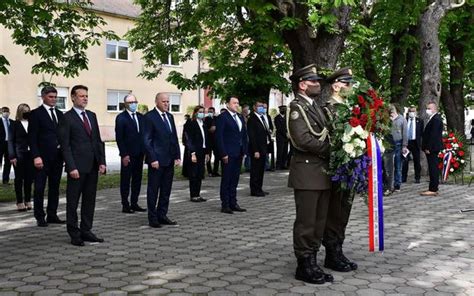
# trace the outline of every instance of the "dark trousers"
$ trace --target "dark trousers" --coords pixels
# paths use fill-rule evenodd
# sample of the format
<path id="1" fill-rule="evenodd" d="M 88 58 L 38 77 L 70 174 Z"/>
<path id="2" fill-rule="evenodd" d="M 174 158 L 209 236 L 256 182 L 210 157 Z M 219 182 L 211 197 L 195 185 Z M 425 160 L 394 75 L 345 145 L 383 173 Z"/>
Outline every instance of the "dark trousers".
<path id="1" fill-rule="evenodd" d="M 164 167 L 160 165 L 158 169 L 154 169 L 149 166 L 148 171 L 147 201 L 148 219 L 150 223 L 159 223 L 159 219 L 160 220 L 167 216 L 168 209 L 169 205 L 169 200 L 171 192 L 174 173 L 174 168 L 173 164 Z M 158 205 L 156 204 L 158 199 Z"/>
<path id="2" fill-rule="evenodd" d="M 283 169 L 287 168 L 288 156 L 288 140 L 285 138 L 276 136 L 276 141 L 277 156 L 276 161 L 276 169 Z"/>
<path id="3" fill-rule="evenodd" d="M 63 171 L 63 165 L 62 158 L 58 157 L 56 161 L 46 162 L 43 158 L 44 168 L 39 170 L 35 168 L 34 187 L 34 191 L 33 195 L 34 201 L 34 215 L 37 220 L 44 219 L 45 215 L 44 208 L 44 193 L 47 181 L 48 183 L 48 203 L 46 212 L 48 216 L 56 216 L 58 206 L 59 194 L 59 189 L 62 171 Z M 59 149 L 57 154 L 60 154 Z"/>
<path id="4" fill-rule="evenodd" d="M 342 245 L 344 241 L 346 228 L 349 221 L 354 195 L 347 190 L 341 190 L 338 183 L 333 183 L 333 187 L 331 190 L 331 195 L 329 201 L 327 219 L 323 240 L 323 244 L 326 248 L 335 249 L 335 245 Z"/>
<path id="5" fill-rule="evenodd" d="M 410 157 L 412 158 L 414 167 L 415 175 L 415 180 L 420 180 L 421 171 L 420 156 L 420 148 L 417 141 L 415 140 L 409 140 L 408 143 L 408 148 L 410 151 L 411 156 L 409 155 L 405 158 L 403 162 L 402 175 L 402 181 L 405 182 L 407 181 Z"/>
<path id="6" fill-rule="evenodd" d="M 189 171 L 189 176 L 190 196 L 191 198 L 196 197 L 200 197 L 201 186 L 202 184 L 202 180 L 204 176 L 205 156 L 203 155 L 197 155 L 197 162 L 193 164 L 190 160 Z"/>
<path id="7" fill-rule="evenodd" d="M 262 189 L 264 176 L 265 166 L 266 160 L 264 156 L 266 154 L 260 154 L 260 158 L 256 159 L 253 154 L 252 156 L 250 164 L 250 192 L 252 195 L 264 193 Z"/>
<path id="8" fill-rule="evenodd" d="M 3 171 L 2 182 L 5 184 L 9 182 L 9 177 L 11 170 L 11 166 L 8 153 L 8 142 L 3 140 L 0 144 L 0 166 L 2 163 L 2 159 L 3 161 Z"/>
<path id="9" fill-rule="evenodd" d="M 209 155 L 209 159 L 207 163 L 206 162 L 207 170 L 208 174 L 217 175 L 218 173 L 219 168 L 219 164 L 220 160 L 216 148 L 212 148 Z M 214 156 L 214 162 L 212 167 L 211 163 L 211 159 L 213 154 Z"/>
<path id="10" fill-rule="evenodd" d="M 239 181 L 241 165 L 242 165 L 242 157 L 231 157 L 229 156 L 227 164 L 223 163 L 223 172 L 221 180 L 220 189 L 220 194 L 221 204 L 222 208 L 233 208 L 237 206 L 237 188 Z"/>
<path id="11" fill-rule="evenodd" d="M 439 152 L 438 151 L 436 152 L 430 151 L 430 154 L 426 154 L 427 162 L 428 162 L 429 180 L 429 191 L 436 192 L 438 191 L 439 179 L 438 157 Z"/>
<path id="12" fill-rule="evenodd" d="M 17 204 L 22 203 L 30 202 L 32 193 L 31 194 L 34 173 L 34 169 L 33 162 L 31 157 L 31 153 L 28 151 L 17 157 L 17 161 L 16 166 L 14 166 L 15 175 L 15 179 L 14 181 Z"/>
<path id="13" fill-rule="evenodd" d="M 326 223 L 328 206 L 330 197 L 330 190 L 299 190 L 295 189 L 294 192 L 296 208 L 296 217 L 293 229 L 293 244 L 295 256 L 299 259 L 306 254 L 310 254 L 319 250 L 322 241 Z"/>
<path id="14" fill-rule="evenodd" d="M 95 208 L 98 177 L 98 170 L 95 166 L 92 171 L 88 173 L 80 172 L 80 176 L 79 179 L 73 179 L 68 175 L 67 181 L 66 198 L 66 214 L 67 230 L 71 238 L 79 238 L 81 234 L 89 233 L 92 228 Z M 78 222 L 77 207 L 82 196 L 81 207 L 80 217 L 81 216 L 80 226 L 78 228 Z"/>
<path id="15" fill-rule="evenodd" d="M 122 202 L 123 207 L 138 206 L 138 199 L 140 192 L 143 170 L 143 156 L 136 157 L 130 157 L 130 162 L 126 167 L 121 163 L 120 180 L 120 191 Z M 128 197 L 131 190 L 130 200 L 129 204 Z"/>

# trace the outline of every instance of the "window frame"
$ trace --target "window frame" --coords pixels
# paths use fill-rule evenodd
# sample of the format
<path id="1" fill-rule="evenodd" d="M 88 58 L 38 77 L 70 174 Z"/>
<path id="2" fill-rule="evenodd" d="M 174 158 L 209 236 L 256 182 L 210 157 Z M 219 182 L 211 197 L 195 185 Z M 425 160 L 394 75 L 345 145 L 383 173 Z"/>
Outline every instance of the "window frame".
<path id="1" fill-rule="evenodd" d="M 168 93 L 169 99 L 170 100 L 169 107 L 169 112 L 173 114 L 182 113 L 182 93 Z M 172 103 L 172 97 L 174 96 L 178 96 L 179 98 L 179 110 L 177 111 L 173 111 L 172 109 L 173 104 Z"/>
<path id="2" fill-rule="evenodd" d="M 111 89 L 107 89 L 106 92 L 106 111 L 109 113 L 118 113 L 123 111 L 124 109 L 123 104 L 124 106 L 123 99 L 125 96 L 125 95 L 133 93 L 132 92 L 132 90 L 127 90 Z M 109 106 L 113 106 L 111 105 L 109 105 L 109 92 L 116 92 L 117 94 L 117 102 L 116 109 L 114 110 L 109 110 Z"/>
<path id="3" fill-rule="evenodd" d="M 167 67 L 177 68 L 181 68 L 182 66 L 181 62 L 178 59 L 178 64 L 172 64 L 172 54 L 170 53 L 168 53 L 168 58 L 166 63 L 161 63 L 162 66 Z"/>
<path id="4" fill-rule="evenodd" d="M 105 43 L 105 55 L 107 60 L 125 62 L 130 62 L 132 61 L 131 56 L 131 52 L 129 42 L 125 40 L 116 41 L 112 40 L 107 40 Z M 119 47 L 126 47 L 127 49 L 127 59 L 120 59 L 119 56 Z M 108 57 L 108 52 L 107 48 L 109 45 L 114 46 L 115 46 L 115 58 Z"/>

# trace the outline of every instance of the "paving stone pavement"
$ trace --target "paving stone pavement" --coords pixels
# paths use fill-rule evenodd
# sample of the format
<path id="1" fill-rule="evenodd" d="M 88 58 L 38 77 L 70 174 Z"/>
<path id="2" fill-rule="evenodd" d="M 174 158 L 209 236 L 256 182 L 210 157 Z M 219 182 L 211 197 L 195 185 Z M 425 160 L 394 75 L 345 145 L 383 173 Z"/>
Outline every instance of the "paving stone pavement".
<path id="1" fill-rule="evenodd" d="M 355 199 L 345 245 L 345 254 L 359 264 L 359 270 L 346 273 L 332 272 L 335 279 L 333 284 L 311 285 L 295 280 L 293 276 L 296 266 L 292 248 L 292 225 L 294 218 L 294 204 L 292 190 L 286 187 L 287 172 L 266 173 L 264 188 L 272 193 L 264 198 L 248 196 L 249 174 L 242 175 L 238 192 L 239 204 L 249 212 L 230 215 L 220 213 L 218 194 L 219 178 L 209 178 L 204 181 L 202 196 L 211 199 L 204 203 L 192 203 L 188 201 L 188 182 L 175 181 L 169 216 L 178 221 L 180 225 L 154 229 L 147 227 L 147 213 L 122 214 L 118 189 L 111 189 L 98 192 L 94 231 L 106 241 L 101 244 L 89 244 L 81 248 L 71 246 L 64 225 L 53 225 L 46 228 L 36 227 L 31 213 L 19 213 L 13 210 L 14 204 L 0 204 L 0 295 L 27 295 L 84 294 L 119 295 L 131 293 L 159 295 L 312 295 L 474 295 L 474 212 L 460 213 L 460 208 L 474 208 L 473 188 L 457 185 L 442 185 L 439 197 L 420 197 L 417 192 L 427 188 L 427 184 L 404 184 L 401 191 L 385 199 L 386 249 L 384 253 L 369 253 L 367 241 L 367 208 L 361 199 Z M 60 205 L 60 216 L 64 217 L 64 197 Z M 144 186 L 140 204 L 145 205 Z M 324 260 L 324 247 L 318 261 Z"/>

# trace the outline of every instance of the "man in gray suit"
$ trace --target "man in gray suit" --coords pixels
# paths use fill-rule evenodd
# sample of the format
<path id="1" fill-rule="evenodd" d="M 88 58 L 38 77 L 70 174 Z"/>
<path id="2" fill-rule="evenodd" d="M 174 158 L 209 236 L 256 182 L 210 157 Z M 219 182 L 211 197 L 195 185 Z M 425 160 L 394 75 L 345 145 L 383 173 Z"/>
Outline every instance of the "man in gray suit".
<path id="1" fill-rule="evenodd" d="M 88 101 L 88 90 L 87 86 L 77 85 L 72 88 L 71 93 L 73 104 L 73 108 L 64 114 L 64 118 L 59 128 L 60 134 L 60 141 L 65 162 L 67 175 L 66 203 L 67 230 L 71 238 L 71 244 L 77 246 L 84 246 L 84 241 L 97 242 L 105 241 L 91 232 L 95 207 L 96 194 L 98 178 L 98 173 L 105 174 L 106 169 L 104 144 L 101 139 L 96 114 L 86 109 Z M 80 227 L 78 227 L 77 206 L 82 195 L 81 212 L 81 218 Z"/>

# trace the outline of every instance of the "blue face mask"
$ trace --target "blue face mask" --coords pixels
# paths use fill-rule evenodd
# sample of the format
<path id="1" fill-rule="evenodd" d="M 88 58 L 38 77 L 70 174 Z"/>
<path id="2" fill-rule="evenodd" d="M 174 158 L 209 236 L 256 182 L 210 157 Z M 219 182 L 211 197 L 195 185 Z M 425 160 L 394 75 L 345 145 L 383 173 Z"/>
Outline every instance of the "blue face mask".
<path id="1" fill-rule="evenodd" d="M 213 112 L 208 112 L 207 115 L 208 117 L 212 118 L 214 116 Z"/>
<path id="2" fill-rule="evenodd" d="M 263 108 L 263 114 L 266 114 L 267 112 L 267 108 Z"/>
<path id="3" fill-rule="evenodd" d="M 196 116 L 198 119 L 203 119 L 205 116 L 206 115 L 202 112 L 198 112 Z"/>
<path id="4" fill-rule="evenodd" d="M 137 111 L 138 104 L 136 103 L 133 103 L 129 104 L 129 110 L 134 113 L 135 112 Z"/>
<path id="5" fill-rule="evenodd" d="M 263 106 L 258 106 L 257 109 L 257 113 L 261 114 L 261 115 L 265 114 L 266 110 Z"/>

